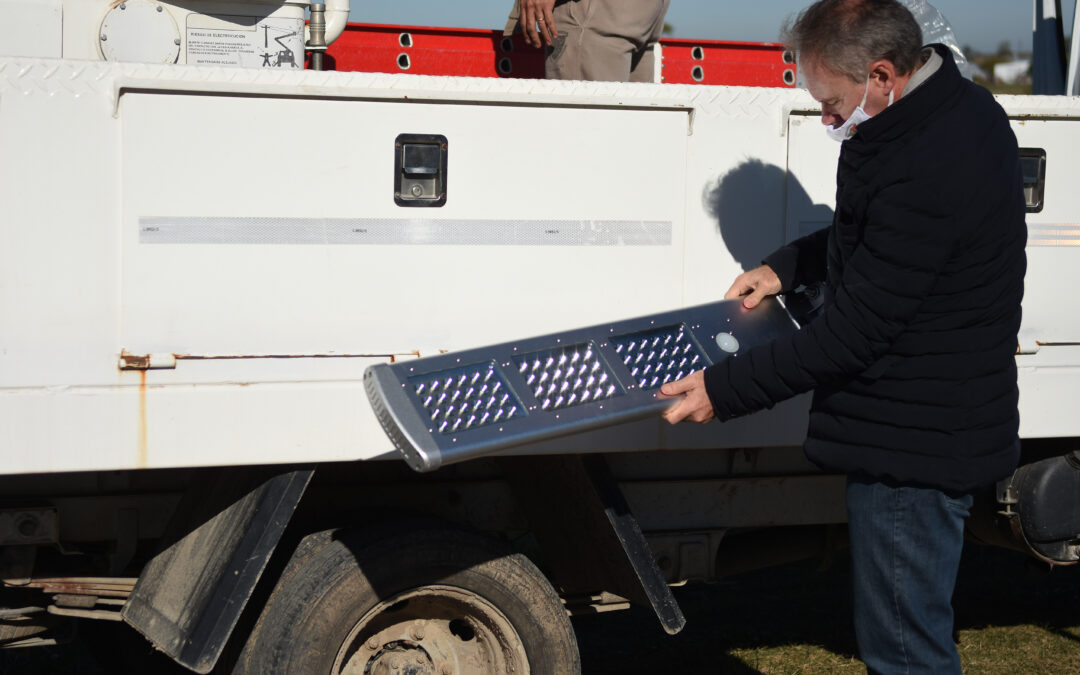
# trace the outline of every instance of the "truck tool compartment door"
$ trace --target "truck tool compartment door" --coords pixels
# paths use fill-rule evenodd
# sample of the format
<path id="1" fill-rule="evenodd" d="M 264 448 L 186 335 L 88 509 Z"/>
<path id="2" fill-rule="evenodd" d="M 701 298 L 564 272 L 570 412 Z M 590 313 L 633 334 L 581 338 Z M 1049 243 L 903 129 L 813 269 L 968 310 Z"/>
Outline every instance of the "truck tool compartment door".
<path id="1" fill-rule="evenodd" d="M 1020 435 L 1025 438 L 1067 437 L 1080 435 L 1080 422 L 1075 413 L 1075 383 L 1080 370 L 1080 314 L 1074 310 L 1073 291 L 1080 283 L 1080 195 L 1075 188 L 1080 170 L 1080 119 L 1048 118 L 1049 114 L 1060 115 L 1054 108 L 1069 100 L 1058 97 L 1016 98 L 1018 103 L 1033 101 L 1047 106 L 1043 114 L 1019 114 L 1010 109 L 1010 97 L 1004 97 L 1003 103 L 1012 118 L 1012 126 L 1023 155 L 1045 155 L 1041 189 L 1041 205 L 1027 214 L 1028 240 L 1023 314 L 1020 332 L 1020 353 L 1017 357 L 1021 418 Z"/>
<path id="2" fill-rule="evenodd" d="M 278 457 L 314 450 L 320 460 L 374 456 L 391 448 L 368 409 L 358 382 L 362 366 L 396 354 L 430 354 L 667 309 L 682 299 L 685 161 L 689 114 L 686 110 L 502 104 L 289 98 L 134 91 L 121 96 L 122 152 L 122 346 L 130 353 L 176 356 L 174 370 L 151 372 L 156 383 L 181 385 L 238 382 L 226 395 L 177 398 L 171 412 L 190 421 L 204 415 L 239 426 L 276 425 L 259 410 L 287 410 L 292 400 L 324 398 L 320 409 L 303 404 L 304 414 L 319 416 L 320 433 L 306 436 L 283 428 Z M 447 137 L 446 204 L 436 208 L 407 208 L 395 204 L 395 139 L 402 134 L 437 134 Z M 167 388 L 152 392 L 158 402 L 171 395 Z"/>

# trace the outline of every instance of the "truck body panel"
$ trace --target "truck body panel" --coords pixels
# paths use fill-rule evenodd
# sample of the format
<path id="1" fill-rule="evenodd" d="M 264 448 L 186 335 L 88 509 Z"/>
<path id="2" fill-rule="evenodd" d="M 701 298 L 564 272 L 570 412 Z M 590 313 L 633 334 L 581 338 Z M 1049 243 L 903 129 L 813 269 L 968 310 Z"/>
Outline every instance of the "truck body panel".
<path id="1" fill-rule="evenodd" d="M 4 469 L 11 473 L 366 459 L 391 452 L 361 393 L 360 374 L 368 364 L 479 345 L 715 300 L 735 276 L 777 245 L 829 223 L 836 148 L 818 128 L 815 103 L 801 90 L 453 78 L 94 63 L 65 60 L 5 59 L 0 68 L 4 240 L 0 414 L 15 454 Z M 1029 217 L 1031 235 L 1023 333 L 1040 350 L 1020 356 L 1024 436 L 1080 436 L 1064 397 L 1076 374 L 1080 320 L 1053 298 L 1076 274 L 1075 196 L 1069 189 L 1078 104 L 1071 98 L 1003 97 L 1022 146 L 1048 148 L 1045 208 Z M 798 444 L 806 401 L 734 423 L 694 431 L 670 430 L 651 422 L 531 449 L 542 453 L 589 446 L 628 449 Z M 402 209 L 393 201 L 393 138 L 415 132 L 444 134 L 449 140 L 447 206 L 436 209 Z"/>

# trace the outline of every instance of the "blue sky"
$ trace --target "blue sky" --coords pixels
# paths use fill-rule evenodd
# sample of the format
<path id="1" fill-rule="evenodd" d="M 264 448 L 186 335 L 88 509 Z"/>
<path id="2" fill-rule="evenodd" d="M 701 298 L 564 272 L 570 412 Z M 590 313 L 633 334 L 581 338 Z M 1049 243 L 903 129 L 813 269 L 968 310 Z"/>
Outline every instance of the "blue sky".
<path id="1" fill-rule="evenodd" d="M 673 37 L 696 39 L 775 41 L 785 18 L 808 4 L 810 0 L 672 0 L 666 21 L 675 28 Z M 352 0 L 351 20 L 357 22 L 478 28 L 502 28 L 513 0 Z M 1033 6 L 1032 0 L 930 0 L 951 23 L 960 43 L 982 51 L 995 51 L 1001 42 L 1007 40 L 1015 49 L 1030 50 Z M 1074 0 L 1062 0 L 1068 34 L 1075 4 Z"/>

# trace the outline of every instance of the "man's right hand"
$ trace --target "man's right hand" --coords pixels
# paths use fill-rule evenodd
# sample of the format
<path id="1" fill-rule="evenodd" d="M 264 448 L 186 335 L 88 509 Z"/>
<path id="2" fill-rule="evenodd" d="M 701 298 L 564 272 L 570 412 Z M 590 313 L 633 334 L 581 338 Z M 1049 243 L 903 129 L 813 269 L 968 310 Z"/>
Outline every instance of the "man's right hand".
<path id="1" fill-rule="evenodd" d="M 767 265 L 762 265 L 738 276 L 724 297 L 728 299 L 743 297 L 743 306 L 748 309 L 755 307 L 763 299 L 767 296 L 779 293 L 781 289 L 781 282 L 772 268 Z"/>

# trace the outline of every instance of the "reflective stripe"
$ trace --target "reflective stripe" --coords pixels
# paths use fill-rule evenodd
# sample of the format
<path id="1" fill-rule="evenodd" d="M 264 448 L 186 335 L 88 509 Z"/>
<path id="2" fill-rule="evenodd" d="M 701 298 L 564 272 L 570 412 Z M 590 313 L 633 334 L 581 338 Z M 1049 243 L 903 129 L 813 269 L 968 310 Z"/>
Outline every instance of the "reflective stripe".
<path id="1" fill-rule="evenodd" d="M 1029 224 L 1027 246 L 1041 246 L 1045 247 L 1062 246 L 1080 246 L 1080 224 L 1041 224 L 1035 225 Z"/>
<path id="2" fill-rule="evenodd" d="M 670 246 L 672 238 L 672 221 L 590 220 L 480 220 L 444 219 L 222 217 L 154 217 L 139 218 L 139 242 L 145 244 L 324 244 L 417 245 L 543 245 L 566 246 Z"/>

